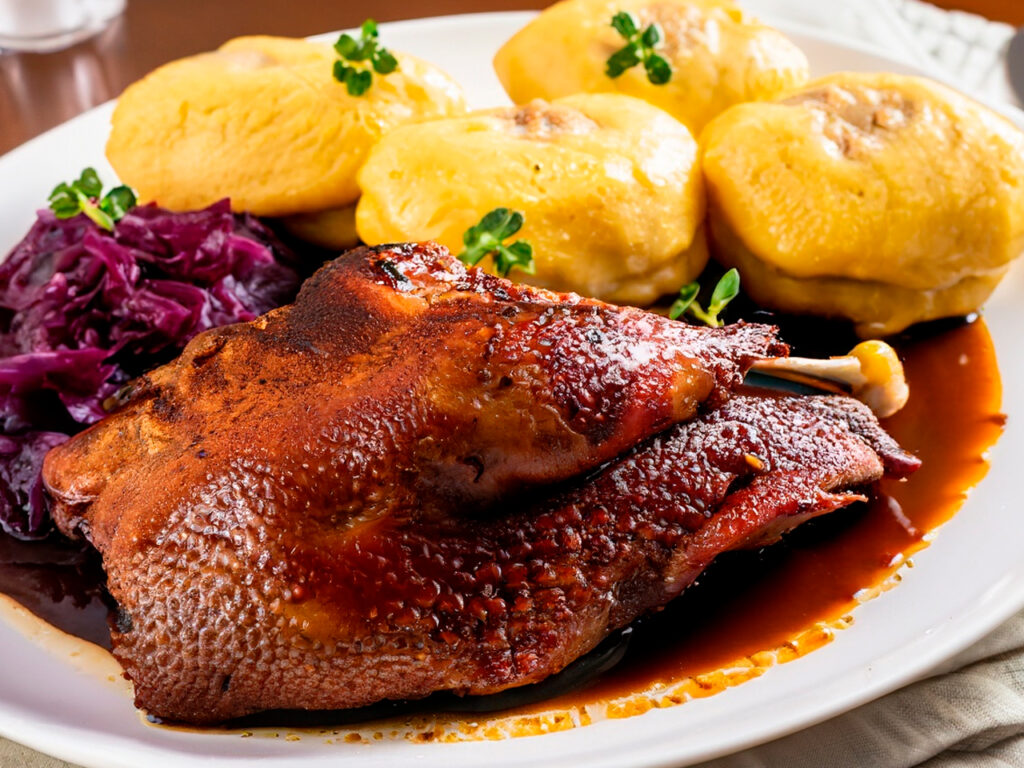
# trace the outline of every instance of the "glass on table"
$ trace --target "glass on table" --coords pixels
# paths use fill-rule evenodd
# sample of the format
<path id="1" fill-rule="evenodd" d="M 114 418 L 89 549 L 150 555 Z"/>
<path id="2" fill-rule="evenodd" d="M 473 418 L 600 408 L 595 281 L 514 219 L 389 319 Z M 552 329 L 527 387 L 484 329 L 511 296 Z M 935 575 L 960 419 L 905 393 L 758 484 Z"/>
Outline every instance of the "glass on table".
<path id="1" fill-rule="evenodd" d="M 103 29 L 124 10 L 126 0 L 0 0 L 0 50 L 45 52 L 63 49 L 94 35 Z"/>

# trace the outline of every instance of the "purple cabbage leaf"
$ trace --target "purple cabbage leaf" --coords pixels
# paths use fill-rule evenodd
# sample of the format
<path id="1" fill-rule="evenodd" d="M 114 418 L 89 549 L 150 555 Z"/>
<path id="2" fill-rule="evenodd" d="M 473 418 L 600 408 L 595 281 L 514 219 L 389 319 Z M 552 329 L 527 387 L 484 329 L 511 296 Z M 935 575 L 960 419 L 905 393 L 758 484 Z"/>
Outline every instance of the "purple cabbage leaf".
<path id="1" fill-rule="evenodd" d="M 152 205 L 134 207 L 107 232 L 84 215 L 60 220 L 51 210 L 40 210 L 30 231 L 0 265 L 0 527 L 18 538 L 37 538 L 48 534 L 51 525 L 39 474 L 47 450 L 105 416 L 104 403 L 129 381 L 153 366 L 172 360 L 195 335 L 210 328 L 250 320 L 293 299 L 302 280 L 302 266 L 297 256 L 253 215 L 232 213 L 225 199 L 203 210 L 175 213 Z"/>

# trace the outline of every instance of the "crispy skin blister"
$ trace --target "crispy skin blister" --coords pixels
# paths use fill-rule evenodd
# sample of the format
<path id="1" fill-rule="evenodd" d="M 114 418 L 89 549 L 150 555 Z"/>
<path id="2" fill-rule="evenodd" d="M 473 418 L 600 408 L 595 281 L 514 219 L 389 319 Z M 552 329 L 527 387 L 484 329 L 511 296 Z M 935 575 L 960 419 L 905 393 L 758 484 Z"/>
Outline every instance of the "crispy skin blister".
<path id="1" fill-rule="evenodd" d="M 329 265 L 308 282 L 296 303 L 252 322 L 198 336 L 179 360 L 145 377 L 119 412 L 50 453 L 43 472 L 61 531 L 85 534 L 99 550 L 119 612 L 113 651 L 135 684 L 137 705 L 162 718 L 204 724 L 273 708 L 345 709 L 388 698 L 416 698 L 437 690 L 486 693 L 543 679 L 591 648 L 608 632 L 676 595 L 719 551 L 777 535 L 788 523 L 850 502 L 845 490 L 881 476 L 881 455 L 901 455 L 863 408 L 841 397 L 803 421 L 809 400 L 728 400 L 752 361 L 785 352 L 770 327 L 750 325 L 703 329 L 569 295 L 556 295 L 465 269 L 438 246 L 420 245 L 360 250 Z"/>
<path id="2" fill-rule="evenodd" d="M 693 416 L 702 402 L 721 402 L 754 360 L 787 352 L 768 325 L 738 325 L 712 332 L 637 310 L 519 285 L 464 266 L 438 245 L 425 244 L 359 249 L 325 267 L 305 284 L 296 303 L 248 323 L 219 328 L 196 337 L 178 360 L 141 379 L 124 408 L 50 460 L 47 476 L 66 517 L 65 530 L 77 527 L 74 509 L 152 484 L 154 475 L 174 471 L 174 481 L 201 492 L 208 472 L 235 466 L 224 482 L 242 484 L 268 466 L 277 475 L 289 474 L 317 510 L 340 523 L 406 507 L 419 509 L 438 504 L 446 514 L 455 500 L 470 507 L 486 505 L 510 489 L 556 482 L 601 465 L 656 432 Z M 93 506 L 88 524 L 98 545 L 114 533 L 96 528 L 105 516 Z M 119 525 L 123 504 L 108 521 Z M 165 522 L 156 518 L 150 536 Z"/>

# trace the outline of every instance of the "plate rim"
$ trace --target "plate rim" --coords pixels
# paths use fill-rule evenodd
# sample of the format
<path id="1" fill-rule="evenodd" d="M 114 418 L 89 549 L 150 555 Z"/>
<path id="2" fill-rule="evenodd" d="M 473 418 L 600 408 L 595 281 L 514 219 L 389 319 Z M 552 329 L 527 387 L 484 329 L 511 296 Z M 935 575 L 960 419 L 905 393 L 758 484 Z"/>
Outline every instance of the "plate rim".
<path id="1" fill-rule="evenodd" d="M 814 725 L 877 698 L 920 678 L 945 660 L 968 647 L 1024 607 L 1024 579 L 1011 579 L 1009 569 L 1003 579 L 1001 599 L 985 602 L 981 616 L 974 615 L 968 626 L 927 643 L 922 653 L 901 672 L 878 676 L 852 693 L 832 699 L 828 705 L 797 707 L 787 717 L 771 719 L 772 725 L 755 723 L 743 736 L 720 745 L 695 752 L 682 747 L 673 751 L 669 729 L 660 727 L 661 737 L 640 745 L 633 744 L 625 755 L 630 765 L 663 766 L 667 768 L 740 751 Z M 0 696 L 0 735 L 38 750 L 70 761 L 107 768 L 138 765 L 109 755 L 100 742 L 95 742 L 83 752 L 55 742 L 52 723 L 33 721 Z M 877 47 L 805 25 L 760 15 L 785 33 L 812 38 L 824 44 L 889 61 L 895 70 L 913 71 L 961 90 L 948 78 L 936 77 L 918 67 L 893 59 Z M 489 23 L 517 25 L 536 14 L 530 11 L 508 11 L 436 16 L 384 23 L 383 30 L 412 27 L 422 31 L 431 28 Z M 113 99 L 95 107 L 27 141 L 0 157 L 0 168 L 14 156 L 31 155 L 53 140 L 51 135 L 80 120 L 92 119 L 112 107 Z M 172 761 L 152 764 L 170 765 L 185 755 L 135 741 L 136 755 Z M 970 96 L 1000 112 L 1024 126 L 1024 113 L 1012 106 Z M 622 765 L 623 755 L 618 751 L 603 755 L 586 754 L 592 765 Z M 677 706 L 667 710 L 656 710 L 637 717 L 610 722 L 626 725 L 641 718 L 657 718 L 680 710 Z M 253 759 L 250 755 L 236 758 L 211 758 L 209 765 L 225 765 Z M 603 724 L 574 729 L 568 733 L 592 733 L 596 728 L 621 729 Z M 468 753 L 476 751 L 465 744 L 444 745 L 444 754 L 460 749 Z M 546 734 L 543 741 L 554 746 L 563 733 Z M 576 749 L 556 755 L 564 761 L 576 757 Z M 515 765 L 519 762 L 491 761 L 492 765 Z M 326 38 L 338 32 L 326 32 L 311 37 Z M 834 678 L 826 683 L 835 686 L 845 678 Z M 540 741 L 535 736 L 515 741 Z M 274 764 L 280 758 L 270 757 L 268 763 Z M 67 726 L 75 733 L 74 723 Z"/>

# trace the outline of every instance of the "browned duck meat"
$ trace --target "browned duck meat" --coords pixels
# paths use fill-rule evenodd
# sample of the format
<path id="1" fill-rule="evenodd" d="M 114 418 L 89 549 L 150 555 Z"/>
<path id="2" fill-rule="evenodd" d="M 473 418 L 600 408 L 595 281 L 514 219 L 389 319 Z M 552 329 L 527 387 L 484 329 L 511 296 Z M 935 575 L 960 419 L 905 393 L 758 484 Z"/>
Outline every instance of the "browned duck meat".
<path id="1" fill-rule="evenodd" d="M 419 698 L 437 689 L 482 694 L 540 680 L 594 646 L 610 631 L 679 593 L 719 551 L 771 539 L 800 520 L 859 498 L 848 491 L 891 471 L 904 474 L 915 467 L 860 405 L 845 398 L 728 398 L 752 361 L 785 352 L 768 326 L 744 325 L 702 330 L 642 312 L 516 285 L 464 267 L 436 245 L 358 250 L 322 269 L 303 289 L 296 303 L 248 324 L 207 332 L 193 341 L 179 360 L 142 379 L 118 412 L 49 454 L 43 473 L 61 531 L 86 535 L 101 552 L 111 594 L 121 607 L 113 649 L 135 686 L 137 703 L 157 716 L 201 724 L 273 708 L 345 709 L 387 698 Z"/>

